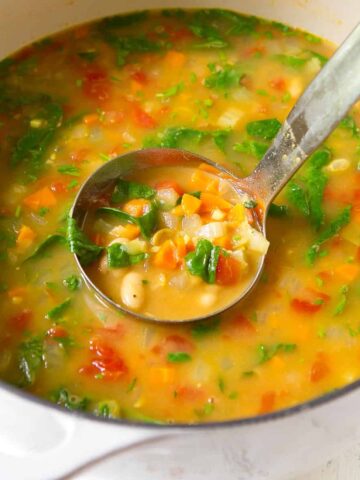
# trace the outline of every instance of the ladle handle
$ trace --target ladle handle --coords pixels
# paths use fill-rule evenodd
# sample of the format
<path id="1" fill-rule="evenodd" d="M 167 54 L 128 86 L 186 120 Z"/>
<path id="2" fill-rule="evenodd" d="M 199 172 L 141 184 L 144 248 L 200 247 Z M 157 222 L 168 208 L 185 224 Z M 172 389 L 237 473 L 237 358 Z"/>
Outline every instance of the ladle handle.
<path id="1" fill-rule="evenodd" d="M 258 192 L 266 208 L 283 187 L 301 166 L 312 152 L 321 144 L 360 96 L 360 22 L 334 54 L 307 88 L 291 111 L 267 152 L 252 174 L 245 179 L 251 190 Z"/>

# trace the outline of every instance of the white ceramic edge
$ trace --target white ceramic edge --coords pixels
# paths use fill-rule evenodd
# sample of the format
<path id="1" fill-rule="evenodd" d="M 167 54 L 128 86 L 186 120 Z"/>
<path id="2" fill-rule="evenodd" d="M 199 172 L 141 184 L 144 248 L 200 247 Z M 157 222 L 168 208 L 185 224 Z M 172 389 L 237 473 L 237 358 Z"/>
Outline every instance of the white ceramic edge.
<path id="1" fill-rule="evenodd" d="M 58 478 L 80 465 L 118 448 L 124 448 L 150 437 L 160 435 L 156 431 L 111 425 L 103 425 L 84 419 L 77 419 L 25 400 L 6 391 L 0 390 L 0 453 L 0 478 L 15 480 L 46 480 Z M 350 411 L 360 396 L 356 391 L 321 407 L 271 422 L 241 427 L 237 441 L 242 440 L 240 456 L 233 452 L 235 464 L 241 465 L 241 456 L 246 456 L 248 465 L 247 469 L 252 478 L 268 478 L 266 470 L 272 471 L 271 480 L 291 471 L 298 474 L 301 467 L 323 461 L 333 451 L 337 441 L 342 444 L 359 433 L 352 416 L 338 417 L 337 408 L 345 412 Z M 130 9 L 128 3 L 111 0 L 102 1 L 94 0 L 0 0 L 0 57 L 12 52 L 32 41 L 69 26 L 103 16 L 136 9 L 152 8 L 220 6 L 218 1 L 185 0 L 173 2 L 157 0 L 149 1 L 132 0 Z M 310 31 L 336 42 L 340 42 L 358 21 L 358 0 L 336 1 L 332 0 L 222 0 L 221 6 L 281 21 Z M 302 464 L 300 459 L 293 456 L 299 438 L 308 443 L 309 451 Z M 278 464 L 270 468 L 271 459 L 285 453 L 293 460 L 293 465 Z M 217 439 L 224 438 L 225 443 L 236 429 L 215 429 Z M 324 442 L 329 444 L 327 449 L 316 452 L 310 450 L 315 441 L 320 446 Z M 214 434 L 208 431 L 199 431 L 197 438 L 203 437 L 204 442 Z M 267 450 L 261 445 L 262 441 L 270 442 Z M 282 445 L 282 453 L 276 450 Z M 359 424 L 360 412 L 356 419 Z M 329 414 L 332 420 L 329 424 Z"/>

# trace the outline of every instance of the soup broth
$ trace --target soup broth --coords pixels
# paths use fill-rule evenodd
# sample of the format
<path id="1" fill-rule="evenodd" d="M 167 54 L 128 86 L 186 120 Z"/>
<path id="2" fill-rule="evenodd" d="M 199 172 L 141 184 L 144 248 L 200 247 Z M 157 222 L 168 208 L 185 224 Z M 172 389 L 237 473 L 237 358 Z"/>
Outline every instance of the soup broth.
<path id="1" fill-rule="evenodd" d="M 99 246 L 90 262 L 86 257 L 87 272 L 93 281 L 107 297 L 127 310 L 144 315 L 151 319 L 183 321 L 192 318 L 208 316 L 233 304 L 246 290 L 251 282 L 268 247 L 268 243 L 257 227 L 256 202 L 235 189 L 227 179 L 221 177 L 221 171 L 204 163 L 197 168 L 176 166 L 146 168 L 127 179 L 119 179 L 104 198 L 104 187 L 101 191 L 103 206 L 89 209 L 86 216 L 85 230 L 88 234 L 87 241 L 95 240 Z"/>
<path id="2" fill-rule="evenodd" d="M 360 306 L 359 255 L 360 240 L 359 105 L 355 106 L 318 151 L 314 153 L 270 208 L 267 230 L 270 246 L 262 279 L 253 294 L 235 309 L 202 323 L 183 325 L 156 325 L 138 321 L 102 304 L 83 283 L 69 247 L 68 213 L 79 187 L 97 167 L 122 153 L 144 147 L 178 147 L 194 151 L 245 176 L 252 171 L 265 152 L 298 97 L 335 49 L 323 39 L 278 23 L 223 10 L 168 10 L 160 12 L 141 12 L 109 18 L 79 27 L 40 41 L 0 62 L 0 149 L 1 163 L 0 194 L 0 375 L 3 380 L 72 410 L 85 410 L 100 416 L 168 423 L 220 421 L 268 413 L 300 403 L 342 387 L 360 377 L 360 324 L 357 314 Z M 77 245 L 90 249 L 76 236 Z"/>

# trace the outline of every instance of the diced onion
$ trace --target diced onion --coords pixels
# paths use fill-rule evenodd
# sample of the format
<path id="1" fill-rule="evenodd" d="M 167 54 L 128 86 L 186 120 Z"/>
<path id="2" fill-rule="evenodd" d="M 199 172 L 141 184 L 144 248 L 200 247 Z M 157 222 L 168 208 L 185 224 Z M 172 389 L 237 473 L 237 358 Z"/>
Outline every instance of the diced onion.
<path id="1" fill-rule="evenodd" d="M 144 241 L 139 239 L 135 239 L 130 241 L 125 245 L 126 250 L 129 255 L 135 255 L 137 254 L 146 252 L 147 248 L 147 243 Z"/>
<path id="2" fill-rule="evenodd" d="M 160 220 L 164 225 L 166 227 L 172 229 L 177 229 L 179 225 L 180 220 L 179 217 L 174 215 L 169 212 L 160 212 Z"/>
<path id="3" fill-rule="evenodd" d="M 350 162 L 348 159 L 344 158 L 337 158 L 339 159 L 335 159 L 329 163 L 326 168 L 329 172 L 341 172 L 347 170 L 350 166 Z"/>
<path id="4" fill-rule="evenodd" d="M 199 229 L 197 233 L 198 236 L 201 237 L 210 239 L 224 237 L 227 233 L 227 223 L 225 222 L 210 222 Z"/>
<path id="5" fill-rule="evenodd" d="M 73 139 L 82 139 L 88 137 L 89 133 L 89 130 L 87 126 L 83 124 L 78 124 L 80 125 L 76 125 L 72 130 L 70 134 L 70 138 Z"/>
<path id="6" fill-rule="evenodd" d="M 191 214 L 193 215 L 188 215 L 183 217 L 182 222 L 182 230 L 186 233 L 191 236 L 195 234 L 202 225 L 201 217 L 197 214 Z"/>
<path id="7" fill-rule="evenodd" d="M 265 254 L 268 250 L 269 244 L 268 240 L 258 231 L 252 228 L 248 230 L 250 234 L 248 248 L 253 251 L 257 252 L 261 254 Z"/>
<path id="8" fill-rule="evenodd" d="M 234 128 L 238 124 L 239 120 L 243 117 L 244 113 L 243 111 L 237 108 L 230 108 L 224 112 L 223 113 L 218 119 L 217 121 L 217 125 L 221 128 Z"/>
<path id="9" fill-rule="evenodd" d="M 185 272 L 181 272 L 171 277 L 169 281 L 169 285 L 180 290 L 182 290 L 186 289 L 189 285 L 189 275 Z"/>
<path id="10" fill-rule="evenodd" d="M 172 188 L 164 188 L 157 191 L 157 198 L 161 204 L 165 206 L 166 207 L 171 208 L 175 206 L 179 198 L 179 194 Z"/>

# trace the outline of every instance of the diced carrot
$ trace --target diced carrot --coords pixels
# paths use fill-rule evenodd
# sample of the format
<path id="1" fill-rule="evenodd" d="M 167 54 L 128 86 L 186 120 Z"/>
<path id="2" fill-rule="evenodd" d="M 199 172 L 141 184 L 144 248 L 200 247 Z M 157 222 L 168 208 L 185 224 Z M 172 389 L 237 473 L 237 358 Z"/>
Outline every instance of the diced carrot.
<path id="1" fill-rule="evenodd" d="M 259 410 L 259 414 L 263 414 L 268 413 L 274 410 L 275 404 L 276 396 L 275 392 L 271 391 L 264 393 L 261 397 L 260 407 Z"/>
<path id="2" fill-rule="evenodd" d="M 125 212 L 135 217 L 139 217 L 145 214 L 146 211 L 149 205 L 148 201 L 144 199 L 132 199 L 125 204 L 122 209 Z"/>
<path id="3" fill-rule="evenodd" d="M 216 270 L 216 283 L 223 285 L 227 285 L 234 284 L 238 280 L 240 268 L 239 267 L 239 263 L 233 257 L 220 254 Z"/>
<path id="4" fill-rule="evenodd" d="M 170 384 L 174 382 L 175 376 L 174 368 L 165 366 L 154 366 L 149 368 L 147 378 L 149 382 L 153 385 L 161 385 Z"/>
<path id="5" fill-rule="evenodd" d="M 144 89 L 144 86 L 140 83 L 134 80 L 132 80 L 130 85 L 131 87 L 131 91 L 134 93 L 136 93 Z"/>
<path id="6" fill-rule="evenodd" d="M 184 211 L 182 206 L 181 204 L 175 207 L 171 210 L 171 213 L 176 216 L 182 216 L 184 215 Z"/>
<path id="7" fill-rule="evenodd" d="M 132 240 L 138 237 L 140 233 L 140 229 L 137 225 L 129 224 L 131 223 L 124 225 L 124 227 L 121 233 L 121 236 L 130 240 Z"/>
<path id="8" fill-rule="evenodd" d="M 349 282 L 353 282 L 355 280 L 359 273 L 359 265 L 354 263 L 348 263 L 340 265 L 339 266 L 335 268 L 335 273 L 339 275 L 343 280 L 349 283 Z"/>
<path id="9" fill-rule="evenodd" d="M 212 175 L 203 170 L 198 169 L 191 175 L 191 181 L 193 185 L 195 190 L 205 191 L 207 192 L 218 193 L 219 187 L 219 180 Z"/>
<path id="10" fill-rule="evenodd" d="M 99 118 L 98 114 L 92 113 L 94 114 L 89 114 L 84 116 L 83 119 L 83 123 L 85 123 L 87 125 L 92 125 L 98 122 Z"/>
<path id="11" fill-rule="evenodd" d="M 186 255 L 187 251 L 187 249 L 185 241 L 183 237 L 179 236 L 178 236 L 175 241 L 177 252 L 178 260 L 181 260 Z"/>
<path id="12" fill-rule="evenodd" d="M 311 382 L 315 383 L 322 380 L 323 379 L 329 374 L 330 370 L 327 358 L 323 353 L 319 353 L 316 359 L 312 365 L 311 368 L 310 372 L 310 376 Z"/>
<path id="13" fill-rule="evenodd" d="M 165 57 L 165 64 L 173 68 L 175 68 L 180 69 L 184 64 L 186 60 L 186 55 L 180 52 L 171 50 L 172 51 L 168 51 Z"/>
<path id="14" fill-rule="evenodd" d="M 210 212 L 217 208 L 221 210 L 228 211 L 232 208 L 232 205 L 221 197 L 220 196 L 213 193 L 206 192 L 202 192 L 200 197 L 201 203 L 201 212 Z"/>
<path id="15" fill-rule="evenodd" d="M 254 216 L 252 210 L 250 209 L 245 209 L 245 213 L 247 220 L 250 225 L 253 225 L 255 220 L 254 221 Z"/>
<path id="16" fill-rule="evenodd" d="M 230 250 L 232 247 L 231 239 L 227 236 L 223 236 L 212 240 L 214 245 L 222 247 L 222 248 Z"/>
<path id="17" fill-rule="evenodd" d="M 161 246 L 159 251 L 155 254 L 153 262 L 155 266 L 162 268 L 173 270 L 177 268 L 178 263 L 177 250 L 175 243 L 171 240 L 166 240 Z"/>
<path id="18" fill-rule="evenodd" d="M 185 193 L 182 197 L 181 205 L 183 209 L 185 215 L 191 215 L 198 212 L 200 208 L 201 204 L 201 200 L 194 196 Z"/>
<path id="19" fill-rule="evenodd" d="M 49 187 L 45 187 L 31 194 L 23 199 L 24 205 L 33 210 L 37 211 L 39 208 L 44 207 L 48 208 L 54 206 L 57 202 L 56 198 L 54 194 Z"/>
<path id="20" fill-rule="evenodd" d="M 229 221 L 233 221 L 239 223 L 243 221 L 245 217 L 245 209 L 242 204 L 238 204 L 231 208 L 231 209 L 228 214 L 228 219 Z"/>
<path id="21" fill-rule="evenodd" d="M 177 182 L 169 180 L 166 180 L 158 182 L 155 184 L 155 188 L 156 190 L 169 189 L 171 188 L 177 192 L 180 196 L 184 194 L 184 190 L 183 189 Z"/>
<path id="22" fill-rule="evenodd" d="M 18 236 L 16 242 L 17 247 L 24 249 L 28 248 L 33 242 L 36 237 L 36 233 L 29 227 L 25 225 L 22 225 L 19 231 Z"/>

